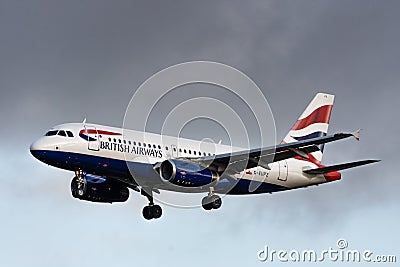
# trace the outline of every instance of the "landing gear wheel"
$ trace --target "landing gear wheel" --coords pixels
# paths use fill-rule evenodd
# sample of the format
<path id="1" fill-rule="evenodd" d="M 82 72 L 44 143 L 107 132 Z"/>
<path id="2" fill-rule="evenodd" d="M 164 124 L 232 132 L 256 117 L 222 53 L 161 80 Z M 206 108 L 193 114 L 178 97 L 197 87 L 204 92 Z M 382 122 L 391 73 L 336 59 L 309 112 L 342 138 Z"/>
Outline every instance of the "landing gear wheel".
<path id="1" fill-rule="evenodd" d="M 77 193 L 78 197 L 83 197 L 85 195 L 86 191 L 86 183 L 82 183 L 84 184 L 78 185 L 78 188 Z"/>
<path id="2" fill-rule="evenodd" d="M 158 205 L 149 205 L 144 207 L 142 212 L 143 216 L 146 220 L 155 219 L 157 219 L 161 217 L 162 213 L 162 208 Z"/>
<path id="3" fill-rule="evenodd" d="M 87 179 L 83 178 L 74 177 L 71 182 L 71 192 L 73 197 L 76 198 L 81 198 L 85 196 L 87 189 L 87 185 L 86 180 Z"/>
<path id="4" fill-rule="evenodd" d="M 162 213 L 162 208 L 158 205 L 154 205 L 153 197 L 152 195 L 152 191 L 150 190 L 146 190 L 143 188 L 142 187 L 141 194 L 147 197 L 149 201 L 149 205 L 144 207 L 142 212 L 143 216 L 146 220 L 155 219 L 157 219 L 161 217 Z"/>
<path id="5" fill-rule="evenodd" d="M 72 195 L 74 198 L 78 198 L 79 196 L 77 192 L 78 190 L 78 186 L 77 179 L 78 178 L 74 177 L 71 182 L 71 191 Z"/>
<path id="6" fill-rule="evenodd" d="M 222 202 L 221 198 L 217 195 L 213 195 L 209 197 L 211 200 L 211 204 L 213 209 L 219 209 L 221 207 L 222 203 Z"/>
<path id="7" fill-rule="evenodd" d="M 152 219 L 151 209 L 150 207 L 152 206 L 145 206 L 143 209 L 142 213 L 144 218 L 147 220 L 148 220 Z"/>
<path id="8" fill-rule="evenodd" d="M 207 210 L 211 210 L 213 207 L 212 202 L 211 204 L 211 200 L 209 196 L 207 196 L 203 198 L 202 201 L 202 205 L 203 209 Z"/>
<path id="9" fill-rule="evenodd" d="M 85 177 L 85 173 L 80 169 L 77 169 L 75 172 L 75 176 L 72 181 L 71 184 L 71 190 L 73 197 L 78 198 L 82 198 L 86 195 L 87 187 L 87 182 Z"/>
<path id="10" fill-rule="evenodd" d="M 160 218 L 162 214 L 162 208 L 158 205 L 154 205 L 153 207 L 152 205 L 153 218 L 156 219 Z"/>
<path id="11" fill-rule="evenodd" d="M 202 205 L 203 209 L 208 210 L 214 209 L 218 209 L 221 207 L 222 203 L 222 202 L 221 198 L 217 195 L 211 195 L 204 197 L 202 200 Z"/>

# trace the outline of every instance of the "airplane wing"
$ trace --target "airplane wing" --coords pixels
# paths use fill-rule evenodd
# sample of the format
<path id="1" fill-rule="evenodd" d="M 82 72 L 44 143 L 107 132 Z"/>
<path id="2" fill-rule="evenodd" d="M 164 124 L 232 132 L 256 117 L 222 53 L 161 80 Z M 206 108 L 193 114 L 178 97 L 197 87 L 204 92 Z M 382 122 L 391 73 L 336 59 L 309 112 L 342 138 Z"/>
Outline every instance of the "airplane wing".
<path id="1" fill-rule="evenodd" d="M 323 144 L 347 138 L 352 136 L 357 138 L 357 131 L 352 133 L 338 133 L 331 135 L 309 139 L 301 141 L 278 145 L 276 146 L 246 150 L 230 153 L 220 154 L 215 156 L 211 156 L 195 158 L 185 158 L 185 160 L 207 167 L 220 173 L 224 172 L 229 175 L 243 171 L 243 170 L 259 166 L 269 169 L 268 163 L 279 161 L 297 156 L 308 158 L 308 153 L 316 151 L 319 149 L 317 145 Z"/>

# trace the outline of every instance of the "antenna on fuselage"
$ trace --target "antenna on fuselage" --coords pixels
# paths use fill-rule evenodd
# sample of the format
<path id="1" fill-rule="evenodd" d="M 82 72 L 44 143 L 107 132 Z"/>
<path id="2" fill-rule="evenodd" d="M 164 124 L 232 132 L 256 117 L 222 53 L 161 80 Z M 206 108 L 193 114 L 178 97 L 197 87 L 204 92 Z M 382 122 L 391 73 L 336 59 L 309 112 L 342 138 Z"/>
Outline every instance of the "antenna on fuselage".
<path id="1" fill-rule="evenodd" d="M 82 123 L 85 124 L 86 122 L 86 117 L 85 117 Z"/>

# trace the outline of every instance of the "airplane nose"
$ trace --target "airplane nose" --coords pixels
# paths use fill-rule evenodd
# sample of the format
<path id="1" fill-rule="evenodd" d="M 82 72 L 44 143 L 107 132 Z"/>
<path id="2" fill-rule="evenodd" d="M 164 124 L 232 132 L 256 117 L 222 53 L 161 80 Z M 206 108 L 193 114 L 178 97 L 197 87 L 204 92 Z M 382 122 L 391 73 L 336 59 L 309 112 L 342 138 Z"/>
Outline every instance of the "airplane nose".
<path id="1" fill-rule="evenodd" d="M 43 156 L 44 150 L 45 147 L 42 139 L 38 139 L 38 140 L 32 143 L 30 147 L 30 153 L 36 158 L 40 160 L 41 160 L 42 156 Z"/>
<path id="2" fill-rule="evenodd" d="M 32 151 L 30 152 L 35 151 L 39 149 L 38 146 L 37 141 L 33 142 L 30 146 L 30 151 Z"/>
<path id="3" fill-rule="evenodd" d="M 30 152 L 35 158 L 39 159 L 39 146 L 37 141 L 35 141 L 35 142 L 31 144 L 30 148 Z"/>
<path id="4" fill-rule="evenodd" d="M 33 156 L 37 159 L 39 159 L 39 151 L 38 150 L 34 150 L 30 149 L 30 152 L 32 155 Z"/>

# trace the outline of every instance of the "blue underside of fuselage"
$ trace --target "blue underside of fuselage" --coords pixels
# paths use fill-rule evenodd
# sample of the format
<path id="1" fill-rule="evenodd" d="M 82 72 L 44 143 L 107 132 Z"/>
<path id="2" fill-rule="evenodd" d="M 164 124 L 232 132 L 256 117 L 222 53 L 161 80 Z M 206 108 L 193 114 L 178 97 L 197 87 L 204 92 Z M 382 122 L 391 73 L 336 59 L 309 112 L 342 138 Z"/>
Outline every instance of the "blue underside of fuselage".
<path id="1" fill-rule="evenodd" d="M 38 150 L 30 151 L 34 157 L 45 163 L 55 167 L 67 170 L 74 171 L 79 168 L 90 174 L 118 179 L 130 184 L 137 184 L 142 185 L 144 181 L 150 184 L 160 184 L 161 180 L 157 172 L 154 171 L 152 164 L 136 162 L 127 162 L 123 160 L 114 159 L 97 156 L 75 153 L 59 151 Z M 287 190 L 288 188 L 278 185 L 262 182 L 257 182 L 245 179 L 222 179 L 214 186 L 215 192 L 233 194 L 252 194 L 267 193 Z M 132 171 L 134 178 L 130 171 Z"/>

